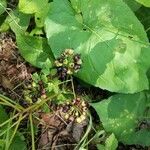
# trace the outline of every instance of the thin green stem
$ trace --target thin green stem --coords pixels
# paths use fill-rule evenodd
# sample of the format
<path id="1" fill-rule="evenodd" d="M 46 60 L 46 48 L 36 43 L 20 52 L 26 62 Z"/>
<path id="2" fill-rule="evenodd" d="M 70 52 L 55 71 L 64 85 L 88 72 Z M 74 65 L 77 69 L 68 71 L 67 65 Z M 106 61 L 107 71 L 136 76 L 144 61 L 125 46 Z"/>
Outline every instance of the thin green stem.
<path id="1" fill-rule="evenodd" d="M 24 110 L 24 109 L 20 104 L 19 106 L 17 102 L 16 104 L 16 102 L 1 94 L 0 95 L 0 101 L 1 101 L 9 105 L 11 106 L 9 107 L 12 107 L 18 111 Z"/>
<path id="2" fill-rule="evenodd" d="M 29 115 L 30 123 L 31 130 L 32 142 L 32 150 L 35 150 L 35 144 L 34 133 L 33 120 L 31 112 Z"/>
<path id="3" fill-rule="evenodd" d="M 12 120 L 19 116 L 19 113 L 15 115 L 7 120 L 1 124 L 0 123 L 0 127 L 4 126 L 5 125 L 11 121 Z"/>
<path id="4" fill-rule="evenodd" d="M 5 103 L 5 105 L 9 105 L 8 106 L 13 108 L 20 112 L 21 110 L 16 106 L 12 104 L 6 100 L 0 97 L 0 100 L 4 102 L 2 103 Z"/>
<path id="5" fill-rule="evenodd" d="M 6 150 L 9 150 L 9 148 L 15 136 L 18 129 L 18 128 L 23 116 L 21 115 L 23 114 L 20 115 L 15 128 L 13 133 L 12 134 L 11 138 L 10 139 L 8 144 L 7 142 L 7 145 Z"/>
<path id="6" fill-rule="evenodd" d="M 150 28 L 149 26 L 146 30 L 147 33 L 150 29 Z"/>
<path id="7" fill-rule="evenodd" d="M 24 116 L 22 116 L 21 120 L 18 120 L 8 128 L 1 133 L 0 132 L 0 137 L 3 135 L 12 128 L 16 125 L 19 124 L 17 123 L 24 119 L 27 115 L 26 113 Z"/>
<path id="8" fill-rule="evenodd" d="M 88 141 L 88 142 L 83 145 L 86 146 L 90 143 L 90 142 L 94 140 L 94 138 L 99 137 L 105 133 L 104 129 L 103 131 L 102 129 L 97 135 L 97 133 L 89 140 Z M 101 141 L 101 140 L 100 139 L 100 141 Z"/>
<path id="9" fill-rule="evenodd" d="M 90 117 L 89 124 L 86 131 L 84 135 L 78 144 L 75 148 L 75 150 L 77 150 L 79 147 L 83 147 L 84 141 L 87 137 L 92 128 L 92 118 L 90 114 Z M 83 141 L 83 145 L 82 143 Z"/>
<path id="10" fill-rule="evenodd" d="M 73 94 L 75 99 L 76 99 L 75 88 L 74 89 L 73 77 L 71 75 L 71 82 Z"/>
<path id="11" fill-rule="evenodd" d="M 51 99 L 57 96 L 59 94 L 56 94 L 52 96 L 47 98 L 47 99 L 42 100 L 40 103 L 36 103 L 33 105 L 25 109 L 24 109 L 23 113 L 29 112 L 32 111 L 33 112 L 43 105 L 45 103 Z"/>

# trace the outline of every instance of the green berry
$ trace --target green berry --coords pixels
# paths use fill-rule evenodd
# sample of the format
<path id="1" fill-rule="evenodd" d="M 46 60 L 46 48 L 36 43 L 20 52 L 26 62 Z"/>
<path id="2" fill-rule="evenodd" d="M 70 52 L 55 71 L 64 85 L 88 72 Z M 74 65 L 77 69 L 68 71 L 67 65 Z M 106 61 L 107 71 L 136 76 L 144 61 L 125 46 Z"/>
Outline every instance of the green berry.
<path id="1" fill-rule="evenodd" d="M 74 68 L 74 63 L 69 63 L 69 67 L 72 68 Z"/>
<path id="2" fill-rule="evenodd" d="M 68 49 L 68 54 L 71 55 L 75 52 L 71 49 Z"/>
<path id="3" fill-rule="evenodd" d="M 64 65 L 67 65 L 68 64 L 68 60 L 66 58 L 63 62 Z"/>
<path id="4" fill-rule="evenodd" d="M 55 63 L 56 66 L 59 67 L 63 65 L 63 64 L 56 60 Z"/>
<path id="5" fill-rule="evenodd" d="M 35 82 L 32 82 L 32 87 L 36 87 L 37 86 Z"/>

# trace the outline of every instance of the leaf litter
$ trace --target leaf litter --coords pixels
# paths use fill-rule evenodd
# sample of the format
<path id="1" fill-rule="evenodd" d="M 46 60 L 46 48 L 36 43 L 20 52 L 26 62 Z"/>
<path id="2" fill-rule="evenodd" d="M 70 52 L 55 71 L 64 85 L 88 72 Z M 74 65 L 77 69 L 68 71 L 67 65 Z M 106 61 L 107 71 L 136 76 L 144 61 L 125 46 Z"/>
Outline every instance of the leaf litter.
<path id="1" fill-rule="evenodd" d="M 20 90 L 21 83 L 25 82 L 31 79 L 31 73 L 35 71 L 35 69 L 25 62 L 25 60 L 21 57 L 17 48 L 14 35 L 10 33 L 1 33 L 0 36 L 0 75 L 0 83 L 1 93 L 4 92 L 13 93 L 9 95 L 11 99 L 18 98 Z M 18 89 L 19 91 L 17 91 Z M 17 90 L 14 90 L 15 89 Z"/>

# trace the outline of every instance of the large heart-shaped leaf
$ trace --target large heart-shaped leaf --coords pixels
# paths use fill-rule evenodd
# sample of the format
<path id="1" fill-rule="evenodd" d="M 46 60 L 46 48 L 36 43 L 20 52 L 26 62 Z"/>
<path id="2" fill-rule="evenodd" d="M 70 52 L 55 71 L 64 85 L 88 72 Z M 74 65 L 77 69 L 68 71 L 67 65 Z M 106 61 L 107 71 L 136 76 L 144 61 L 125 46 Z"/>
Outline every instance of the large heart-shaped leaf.
<path id="1" fill-rule="evenodd" d="M 21 34 L 16 34 L 17 43 L 19 50 L 21 54 L 25 59 L 27 61 L 33 65 L 37 67 L 42 68 L 52 67 L 52 61 L 53 59 L 51 54 L 51 50 L 48 44 L 47 45 L 47 40 L 44 38 L 31 36 L 23 34 L 19 33 Z"/>
<path id="2" fill-rule="evenodd" d="M 83 61 L 82 70 L 76 75 L 81 79 L 95 86 L 112 91 L 126 93 L 132 93 L 140 91 L 148 88 L 148 82 L 147 78 L 145 74 L 150 64 L 149 58 L 150 52 L 149 43 L 142 25 L 137 19 L 129 7 L 121 0 L 94 0 L 96 1 L 88 0 L 83 0 L 71 1 L 71 3 L 67 0 L 54 0 L 50 9 L 45 23 L 46 25 L 46 30 L 48 41 L 56 58 L 58 57 L 64 49 L 69 48 L 73 48 L 77 52 L 81 54 Z"/>
<path id="3" fill-rule="evenodd" d="M 98 103 L 95 103 L 91 104 L 95 109 L 99 116 L 101 121 L 102 121 L 103 126 L 107 132 L 112 132 L 117 136 L 118 140 L 128 144 L 139 144 L 149 146 L 150 144 L 149 135 L 150 137 L 150 131 L 146 130 L 148 131 L 142 130 L 136 131 L 136 127 L 137 129 L 140 121 L 144 118 L 144 113 L 146 109 L 147 105 L 147 102 L 146 97 L 144 93 L 138 93 L 136 94 L 130 95 L 118 94 L 113 96 L 106 100 L 104 100 Z"/>

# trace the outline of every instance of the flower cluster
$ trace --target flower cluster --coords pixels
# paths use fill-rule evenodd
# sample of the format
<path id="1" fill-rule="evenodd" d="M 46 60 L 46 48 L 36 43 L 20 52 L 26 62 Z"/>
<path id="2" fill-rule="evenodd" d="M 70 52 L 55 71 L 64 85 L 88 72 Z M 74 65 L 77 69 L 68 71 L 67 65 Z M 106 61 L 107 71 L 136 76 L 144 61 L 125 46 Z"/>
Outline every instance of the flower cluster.
<path id="1" fill-rule="evenodd" d="M 81 67 L 82 62 L 80 54 L 75 54 L 73 50 L 71 49 L 66 49 L 61 55 L 60 57 L 56 59 L 55 64 L 56 65 L 58 74 L 60 79 L 64 80 L 65 79 L 67 75 L 72 75 L 74 73 L 78 72 Z"/>

